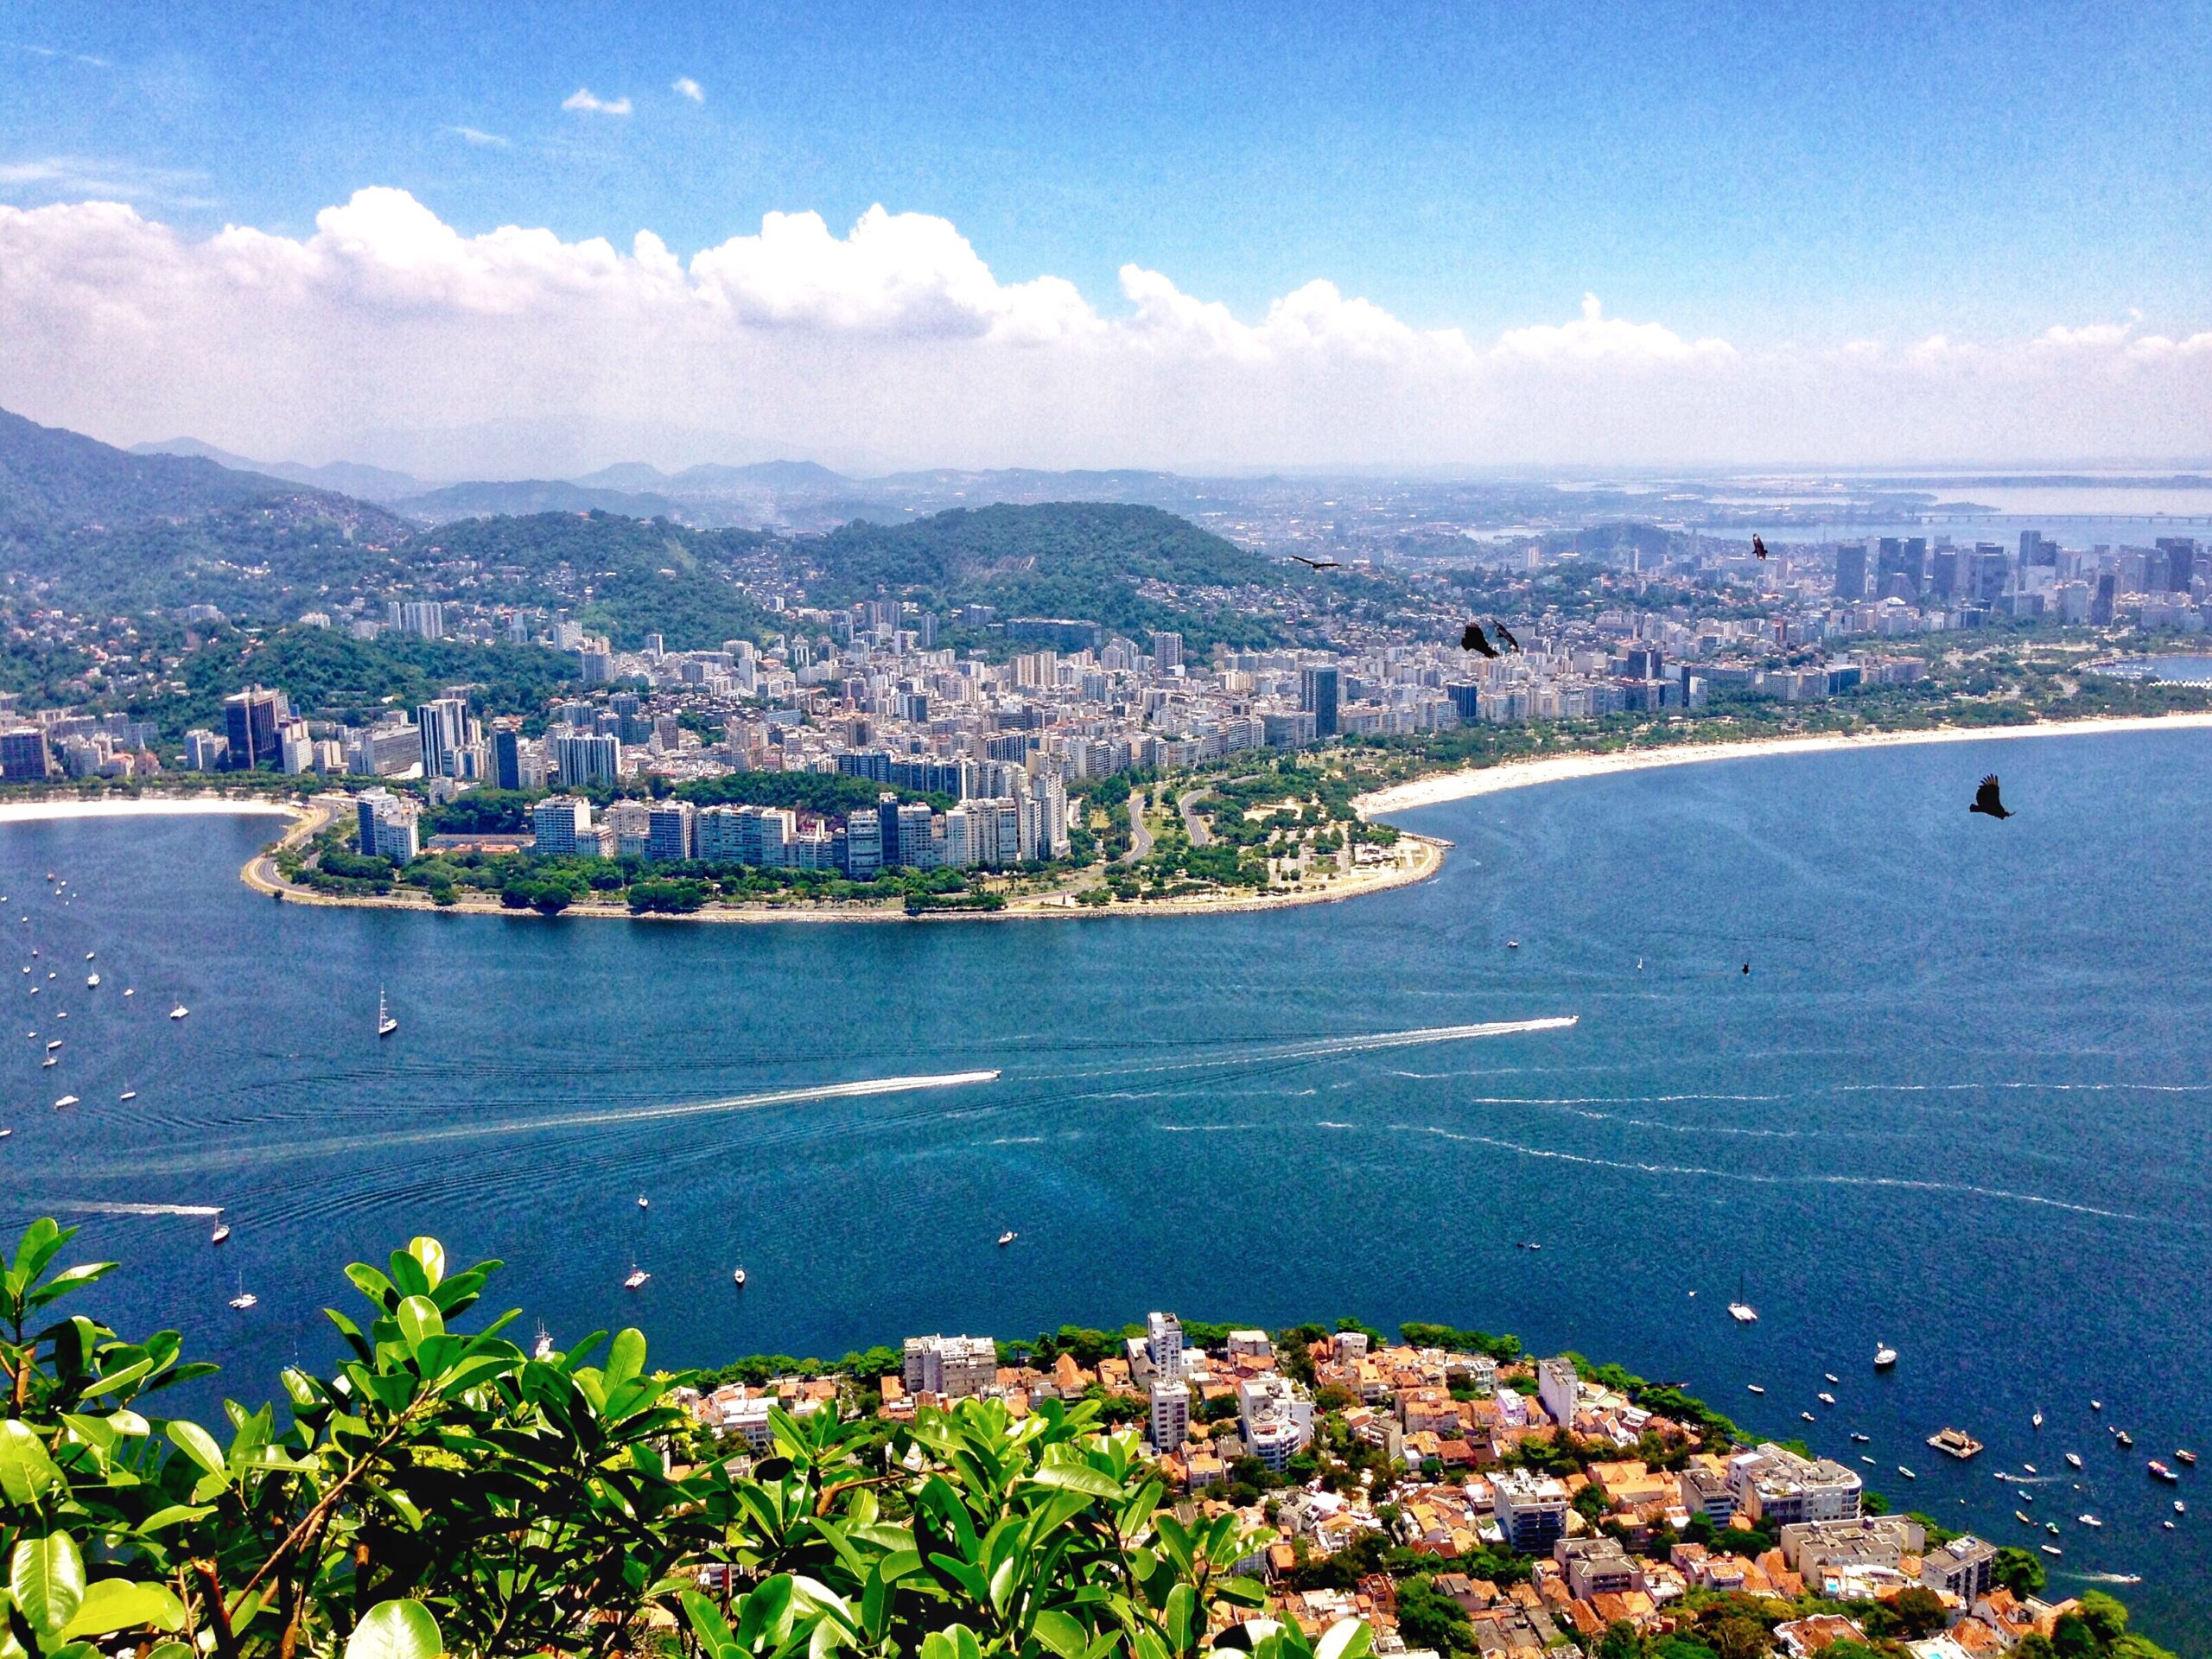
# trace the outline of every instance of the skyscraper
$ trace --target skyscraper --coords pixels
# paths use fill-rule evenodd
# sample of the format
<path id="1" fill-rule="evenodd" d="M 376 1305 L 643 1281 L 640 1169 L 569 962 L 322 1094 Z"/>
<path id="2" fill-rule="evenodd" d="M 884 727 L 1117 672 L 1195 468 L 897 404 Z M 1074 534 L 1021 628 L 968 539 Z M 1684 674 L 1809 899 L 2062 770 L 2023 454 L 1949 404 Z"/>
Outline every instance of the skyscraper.
<path id="1" fill-rule="evenodd" d="M 2158 538 L 2157 548 L 2166 555 L 2166 591 L 2184 594 L 2190 591 L 2196 564 L 2197 546 L 2194 538 L 2180 537 Z"/>
<path id="2" fill-rule="evenodd" d="M 232 769 L 249 770 L 280 759 L 278 728 L 289 715 L 283 692 L 256 685 L 226 697 L 224 702 L 229 764 Z"/>
<path id="3" fill-rule="evenodd" d="M 1864 543 L 1839 544 L 1835 551 L 1834 596 L 1840 601 L 1863 601 L 1866 595 L 1866 548 Z"/>
<path id="4" fill-rule="evenodd" d="M 1321 667 L 1307 667 L 1301 671 L 1300 709 L 1314 715 L 1316 739 L 1334 738 L 1339 731 L 1338 711 L 1339 670 L 1334 665 Z"/>

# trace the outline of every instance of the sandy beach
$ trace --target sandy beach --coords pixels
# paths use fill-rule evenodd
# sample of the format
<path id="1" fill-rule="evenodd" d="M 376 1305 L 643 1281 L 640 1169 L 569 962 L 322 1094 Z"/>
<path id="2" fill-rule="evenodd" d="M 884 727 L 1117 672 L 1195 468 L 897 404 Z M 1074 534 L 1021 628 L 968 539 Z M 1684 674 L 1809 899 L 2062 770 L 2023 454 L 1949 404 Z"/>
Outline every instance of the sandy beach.
<path id="1" fill-rule="evenodd" d="M 1843 750 L 1949 742 L 1973 742 L 2212 728 L 2212 713 L 2053 721 L 1998 728 L 1942 728 L 1914 731 L 1747 739 L 1740 741 L 1694 744 L 1599 754 L 1572 754 L 1511 762 L 1412 780 L 1359 798 L 1357 804 L 1365 817 L 1516 789 L 1652 768 Z"/>
<path id="2" fill-rule="evenodd" d="M 169 816 L 238 815 L 289 817 L 297 814 L 298 807 L 275 802 L 213 796 L 149 797 L 108 800 L 68 799 L 8 801 L 0 804 L 0 823 L 73 819 Z"/>

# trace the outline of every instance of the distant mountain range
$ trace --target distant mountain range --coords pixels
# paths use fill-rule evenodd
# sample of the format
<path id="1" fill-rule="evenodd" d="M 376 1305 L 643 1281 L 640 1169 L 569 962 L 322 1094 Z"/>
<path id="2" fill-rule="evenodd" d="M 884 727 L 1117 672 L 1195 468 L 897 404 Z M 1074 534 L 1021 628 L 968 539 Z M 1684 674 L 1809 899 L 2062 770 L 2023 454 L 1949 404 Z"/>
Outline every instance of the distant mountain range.
<path id="1" fill-rule="evenodd" d="M 264 462 L 241 457 L 188 436 L 160 442 L 134 445 L 128 453 L 140 456 L 174 455 L 204 458 L 228 469 L 252 473 L 384 504 L 423 493 L 431 486 L 407 474 L 346 461 L 310 467 L 295 462 Z"/>

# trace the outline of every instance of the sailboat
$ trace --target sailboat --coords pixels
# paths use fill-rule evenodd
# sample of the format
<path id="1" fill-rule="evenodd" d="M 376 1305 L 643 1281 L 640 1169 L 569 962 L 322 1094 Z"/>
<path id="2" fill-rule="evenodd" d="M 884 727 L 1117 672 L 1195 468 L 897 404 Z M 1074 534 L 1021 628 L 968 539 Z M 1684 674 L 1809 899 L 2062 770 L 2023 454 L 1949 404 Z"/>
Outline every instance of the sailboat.
<path id="1" fill-rule="evenodd" d="M 219 1246 L 228 1239 L 232 1230 L 229 1224 L 219 1220 L 211 1235 L 210 1241 L 211 1245 Z"/>
<path id="2" fill-rule="evenodd" d="M 741 1265 L 734 1269 L 733 1278 L 734 1287 L 741 1290 L 747 1283 L 747 1271 Z"/>
<path id="3" fill-rule="evenodd" d="M 239 1293 L 229 1300 L 229 1306 L 235 1310 L 244 1311 L 257 1306 L 258 1299 L 255 1294 L 244 1289 L 242 1272 L 239 1280 Z"/>
<path id="4" fill-rule="evenodd" d="M 633 1264 L 633 1268 L 624 1281 L 624 1288 L 633 1291 L 639 1289 L 647 1282 L 651 1275 L 643 1268 Z"/>
<path id="5" fill-rule="evenodd" d="M 395 1033 L 398 1027 L 398 1020 L 390 1014 L 384 990 L 380 986 L 377 1033 L 379 1038 L 388 1037 Z"/>
<path id="6" fill-rule="evenodd" d="M 1746 1325 L 1757 1322 L 1758 1318 L 1757 1311 L 1745 1300 L 1742 1277 L 1739 1274 L 1738 1297 L 1728 1305 L 1727 1311 L 1732 1319 L 1738 1323 Z"/>
<path id="7" fill-rule="evenodd" d="M 1874 1368 L 1878 1370 L 1886 1370 L 1897 1363 L 1898 1357 L 1897 1351 L 1892 1347 L 1878 1341 L 1873 1361 Z"/>
<path id="8" fill-rule="evenodd" d="M 538 1325 L 531 1357 L 535 1360 L 543 1361 L 550 1358 L 555 1351 L 553 1341 L 548 1331 L 542 1322 Z"/>

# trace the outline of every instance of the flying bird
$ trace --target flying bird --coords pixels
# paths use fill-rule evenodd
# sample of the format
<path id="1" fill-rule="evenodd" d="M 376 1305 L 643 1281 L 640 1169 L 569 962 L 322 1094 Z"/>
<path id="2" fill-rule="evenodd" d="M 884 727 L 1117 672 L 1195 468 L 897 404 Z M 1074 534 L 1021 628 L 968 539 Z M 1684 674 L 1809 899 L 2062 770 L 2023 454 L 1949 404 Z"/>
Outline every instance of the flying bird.
<path id="1" fill-rule="evenodd" d="M 1969 810 L 1970 813 L 1981 813 L 2000 820 L 2013 815 L 2001 802 L 1999 779 L 1996 774 L 1990 774 L 1981 781 Z"/>
<path id="2" fill-rule="evenodd" d="M 1465 626 L 1461 640 L 1462 651 L 1476 651 L 1486 658 L 1496 658 L 1500 654 L 1491 644 L 1478 622 L 1471 621 Z"/>
<path id="3" fill-rule="evenodd" d="M 1752 550 L 1758 559 L 1765 560 L 1770 556 L 1761 537 L 1755 532 L 1752 541 Z"/>
<path id="4" fill-rule="evenodd" d="M 1289 555 L 1290 558 L 1317 571 L 1325 569 L 1344 568 L 1340 562 L 1331 560 L 1318 560 L 1306 558 L 1301 556 Z"/>
<path id="5" fill-rule="evenodd" d="M 1521 650 L 1519 642 L 1502 621 L 1494 619 L 1491 626 L 1499 641 L 1510 649 L 1516 652 Z"/>

